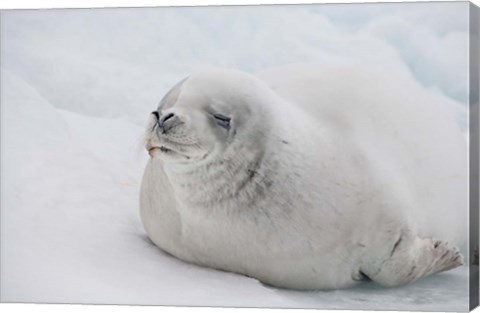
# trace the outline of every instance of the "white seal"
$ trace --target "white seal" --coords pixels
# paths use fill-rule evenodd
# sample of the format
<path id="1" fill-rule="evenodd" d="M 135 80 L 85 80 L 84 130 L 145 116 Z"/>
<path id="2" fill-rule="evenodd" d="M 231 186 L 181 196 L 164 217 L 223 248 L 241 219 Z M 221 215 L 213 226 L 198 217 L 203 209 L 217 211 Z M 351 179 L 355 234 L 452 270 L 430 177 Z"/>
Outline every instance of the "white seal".
<path id="1" fill-rule="evenodd" d="M 384 286 L 399 286 L 430 274 L 461 266 L 463 259 L 459 250 L 442 241 L 426 237 L 434 235 L 446 240 L 466 236 L 466 227 L 450 219 L 447 223 L 438 218 L 453 211 L 466 215 L 466 152 L 464 140 L 454 124 L 434 104 L 424 103 L 428 98 L 419 87 L 403 85 L 401 89 L 380 75 L 361 67 L 316 66 L 310 65 L 271 70 L 256 77 L 236 70 L 212 70 L 190 76 L 178 84 L 165 96 L 157 110 L 152 113 L 146 134 L 146 145 L 151 157 L 145 170 L 141 191 L 141 218 L 149 237 L 158 247 L 187 262 L 247 275 L 274 286 L 298 289 L 332 289 L 352 286 L 368 278 Z"/>

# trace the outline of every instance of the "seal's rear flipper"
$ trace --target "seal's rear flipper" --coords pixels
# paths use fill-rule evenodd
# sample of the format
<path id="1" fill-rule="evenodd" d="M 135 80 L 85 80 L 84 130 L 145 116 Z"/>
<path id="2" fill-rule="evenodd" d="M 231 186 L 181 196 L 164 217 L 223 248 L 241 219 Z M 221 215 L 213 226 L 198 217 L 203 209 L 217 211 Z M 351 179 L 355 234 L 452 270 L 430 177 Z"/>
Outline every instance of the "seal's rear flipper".
<path id="1" fill-rule="evenodd" d="M 377 258 L 373 263 L 362 268 L 362 272 L 374 281 L 385 287 L 394 287 L 403 285 L 414 281 L 422 277 L 435 273 L 452 269 L 457 267 L 463 265 L 463 258 L 458 249 L 449 245 L 448 243 L 431 239 L 425 239 L 410 235 L 402 235 L 395 243 L 388 256 L 382 260 Z"/>

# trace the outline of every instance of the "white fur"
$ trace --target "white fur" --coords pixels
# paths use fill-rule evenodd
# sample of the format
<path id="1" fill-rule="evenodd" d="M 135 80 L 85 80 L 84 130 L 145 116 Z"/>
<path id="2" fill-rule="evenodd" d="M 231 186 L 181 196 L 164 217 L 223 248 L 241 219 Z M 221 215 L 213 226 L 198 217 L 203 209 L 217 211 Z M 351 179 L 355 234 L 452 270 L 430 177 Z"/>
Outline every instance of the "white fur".
<path id="1" fill-rule="evenodd" d="M 430 274 L 460 265 L 463 261 L 457 250 L 442 242 L 417 237 L 432 236 L 457 241 L 466 237 L 466 187 L 466 151 L 461 134 L 437 103 L 429 103 L 429 96 L 412 82 L 406 82 L 400 87 L 390 78 L 356 65 L 326 65 L 291 66 L 259 73 L 258 78 L 238 71 L 214 70 L 191 76 L 165 100 L 159 110 L 162 115 L 174 112 L 177 126 L 165 135 L 155 129 L 154 119 L 147 126 L 147 149 L 164 146 L 176 153 L 166 153 L 153 148 L 144 176 L 141 193 L 141 217 L 149 236 L 156 245 L 177 257 L 193 263 L 252 276 L 268 284 L 295 289 L 331 289 L 352 286 L 367 276 L 385 286 L 397 286 Z M 232 129 L 228 132 L 216 125 L 211 110 L 232 116 Z M 441 217 L 456 211 L 461 217 L 446 225 Z"/>

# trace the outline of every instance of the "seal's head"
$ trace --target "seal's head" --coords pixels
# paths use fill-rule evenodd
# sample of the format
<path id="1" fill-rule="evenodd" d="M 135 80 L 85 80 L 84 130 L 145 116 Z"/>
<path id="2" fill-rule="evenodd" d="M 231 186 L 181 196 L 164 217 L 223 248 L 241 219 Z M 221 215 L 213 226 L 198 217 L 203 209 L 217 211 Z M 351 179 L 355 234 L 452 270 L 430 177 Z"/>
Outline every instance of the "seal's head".
<path id="1" fill-rule="evenodd" d="M 251 141 L 257 137 L 263 135 L 268 123 L 268 118 L 265 118 L 267 87 L 252 76 L 239 71 L 229 70 L 215 70 L 198 74 L 184 79 L 175 85 L 162 99 L 158 108 L 152 112 L 147 126 L 146 147 L 153 158 L 159 157 L 166 162 L 183 163 L 198 162 L 214 157 L 247 138 Z"/>

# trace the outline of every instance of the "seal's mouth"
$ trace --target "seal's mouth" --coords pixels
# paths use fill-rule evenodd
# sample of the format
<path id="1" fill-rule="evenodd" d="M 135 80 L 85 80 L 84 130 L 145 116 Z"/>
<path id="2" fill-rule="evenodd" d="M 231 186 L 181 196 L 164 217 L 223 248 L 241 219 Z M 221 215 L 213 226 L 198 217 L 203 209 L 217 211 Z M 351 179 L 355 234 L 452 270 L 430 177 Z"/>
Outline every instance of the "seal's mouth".
<path id="1" fill-rule="evenodd" d="M 160 158 L 166 160 L 178 162 L 183 160 L 189 162 L 193 159 L 198 160 L 203 159 L 206 155 L 204 152 L 201 156 L 194 153 L 199 149 L 196 144 L 186 145 L 173 142 L 169 142 L 168 140 L 163 140 L 160 142 L 155 142 L 152 140 L 148 140 L 145 146 L 148 153 L 151 158 Z"/>
<path id="2" fill-rule="evenodd" d="M 164 146 L 159 146 L 161 147 L 155 146 L 148 148 L 148 154 L 149 152 L 150 156 L 154 156 L 152 155 L 157 151 L 164 153 L 173 153 L 173 150 L 170 149 Z"/>
<path id="3" fill-rule="evenodd" d="M 148 152 L 151 158 L 154 158 L 155 156 L 160 157 L 166 157 L 170 159 L 175 158 L 173 159 L 182 158 L 190 159 L 189 157 L 182 154 L 176 151 L 171 149 L 164 146 L 154 146 L 149 148 L 148 147 Z"/>
<path id="4" fill-rule="evenodd" d="M 165 147 L 166 146 L 162 146 L 157 149 L 161 149 L 159 150 L 166 153 L 173 151 L 172 150 Z"/>

